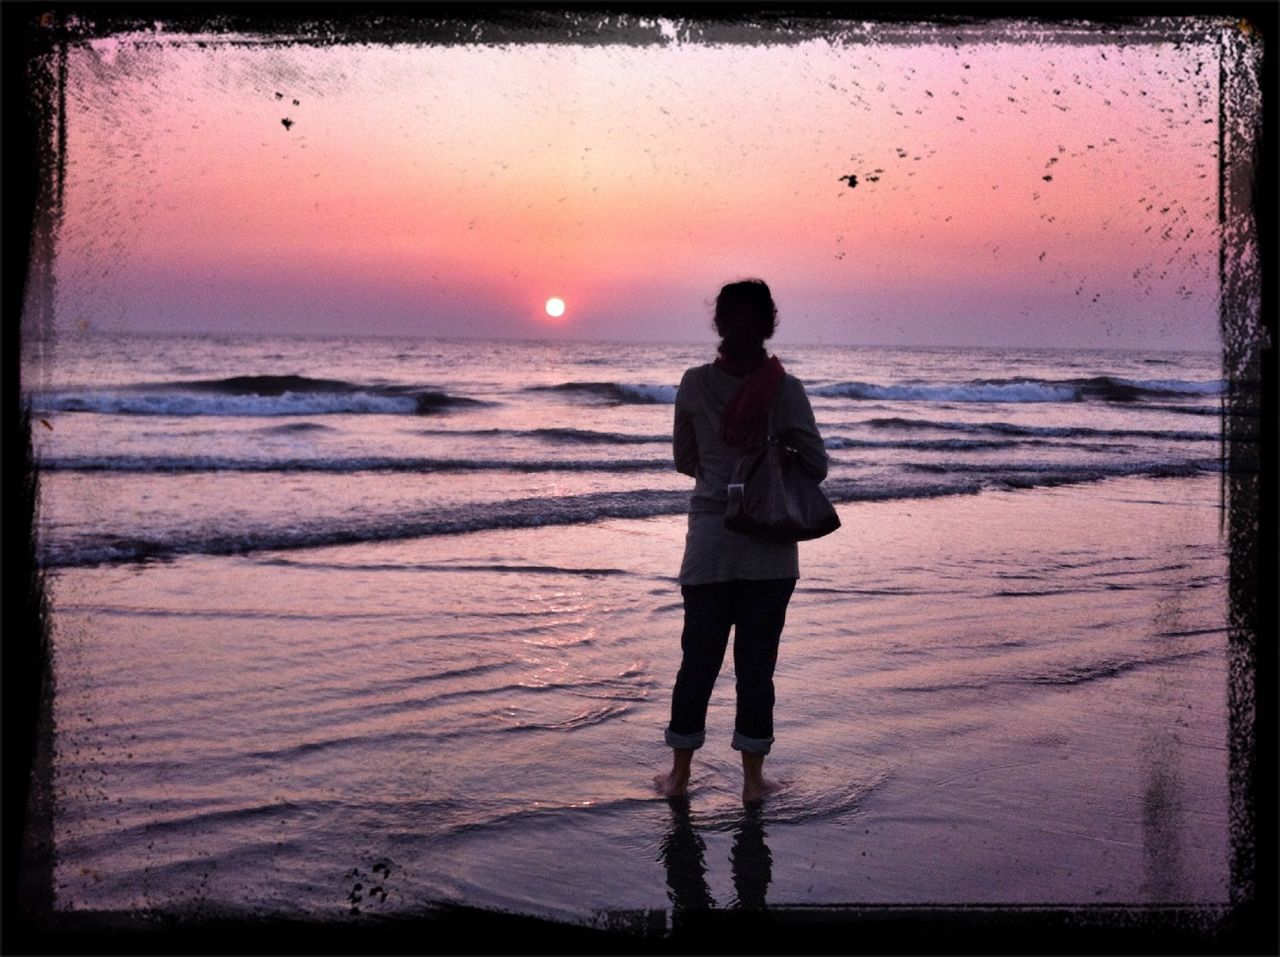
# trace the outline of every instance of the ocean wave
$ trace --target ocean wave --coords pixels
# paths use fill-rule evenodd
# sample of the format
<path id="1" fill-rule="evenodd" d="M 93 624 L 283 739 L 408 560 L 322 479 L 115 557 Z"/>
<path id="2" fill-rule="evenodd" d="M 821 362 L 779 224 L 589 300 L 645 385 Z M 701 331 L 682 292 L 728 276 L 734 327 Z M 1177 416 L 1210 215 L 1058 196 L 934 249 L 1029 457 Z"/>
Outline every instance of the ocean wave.
<path id="1" fill-rule="evenodd" d="M 1174 379 L 1133 379 L 1109 376 L 1100 376 L 1091 378 L 1069 381 L 1080 389 L 1085 398 L 1096 398 L 1109 401 L 1135 401 L 1147 398 L 1196 397 L 1219 395 L 1224 389 L 1224 383 L 1219 380 L 1197 381 Z"/>
<path id="2" fill-rule="evenodd" d="M 962 439 L 922 439 L 886 440 L 860 439 L 833 435 L 824 440 L 825 448 L 830 450 L 865 449 L 899 449 L 919 451 L 969 451 L 1034 446 L 1074 447 L 1072 443 L 1060 443 L 1042 439 Z"/>
<path id="3" fill-rule="evenodd" d="M 36 412 L 84 412 L 125 415 L 200 416 L 299 416 L 341 414 L 384 414 L 399 415 L 430 414 L 456 407 L 482 405 L 481 401 L 422 387 L 402 385 L 370 385 L 293 375 L 266 375 L 117 386 L 103 389 L 66 389 L 35 393 L 31 399 Z"/>
<path id="4" fill-rule="evenodd" d="M 551 442 L 613 444 L 664 444 L 672 442 L 670 434 L 656 435 L 643 435 L 609 432 L 572 428 L 541 428 L 532 430 L 528 434 Z"/>
<path id="5" fill-rule="evenodd" d="M 688 509 L 688 492 L 639 491 L 521 499 L 498 503 L 479 503 L 453 508 L 445 515 L 434 512 L 351 518 L 281 527 L 261 527 L 230 531 L 219 529 L 184 529 L 167 535 L 159 531 L 143 535 L 93 534 L 70 541 L 47 543 L 43 558 L 47 567 L 98 565 L 172 558 L 190 554 L 231 555 L 402 540 L 501 529 L 532 528 L 587 523 L 609 518 L 643 518 L 680 513 Z"/>
<path id="6" fill-rule="evenodd" d="M 388 457 L 371 456 L 367 457 L 274 459 L 239 458 L 226 456 L 156 456 L 101 455 L 97 456 L 52 456 L 40 459 L 38 464 L 41 471 L 88 472 L 174 473 L 213 472 L 292 473 L 301 472 L 352 473 L 369 471 L 428 473 L 486 471 L 529 472 L 584 471 L 617 472 L 669 471 L 673 468 L 671 460 L 631 459 L 556 460 L 552 459 L 520 460 L 502 460 Z"/>
<path id="7" fill-rule="evenodd" d="M 1181 404 L 1165 404 L 1149 403 L 1142 406 L 1142 412 L 1156 411 L 1187 415 L 1220 417 L 1224 414 L 1222 408 L 1218 406 L 1196 406 Z"/>
<path id="8" fill-rule="evenodd" d="M 999 422 L 984 423 L 941 421 L 895 417 L 870 418 L 864 424 L 873 428 L 895 430 L 938 430 L 986 433 L 1018 437 L 1073 438 L 1146 438 L 1176 441 L 1216 441 L 1221 437 L 1215 432 L 1180 430 L 1134 429 L 1108 429 L 1079 426 L 1033 426 Z"/>
<path id="9" fill-rule="evenodd" d="M 461 437 L 532 439 L 553 444 L 641 445 L 654 444 L 668 445 L 671 441 L 671 434 L 639 434 L 611 432 L 565 427 L 549 427 L 525 430 L 501 428 L 473 429 L 406 429 L 407 434 L 446 438 Z"/>
<path id="10" fill-rule="evenodd" d="M 42 562 L 48 568 L 90 566 L 176 558 L 185 555 L 238 555 L 434 537 L 504 529 L 527 529 L 590 523 L 608 519 L 645 519 L 686 513 L 689 501 L 689 491 L 638 490 L 524 499 L 456 506 L 446 514 L 435 512 L 316 519 L 314 525 L 305 523 L 229 530 L 222 527 L 159 530 L 137 535 L 91 532 L 64 539 L 53 537 L 42 540 Z M 829 478 L 822 487 L 835 504 L 920 499 L 979 493 L 987 489 L 1017 489 L 1086 483 L 1120 476 L 1183 477 L 1203 473 L 1194 463 L 1137 463 L 1128 465 L 1038 466 L 1019 471 L 997 464 L 982 470 L 948 472 L 944 466 L 929 478 Z"/>
<path id="11" fill-rule="evenodd" d="M 1128 379 L 1110 376 L 1053 380 L 1031 378 L 983 379 L 960 383 L 932 383 L 912 382 L 880 385 L 856 381 L 831 384 L 810 388 L 811 394 L 824 397 L 869 400 L 945 402 L 1017 403 L 1067 402 L 1094 400 L 1116 402 L 1129 402 L 1152 398 L 1197 397 L 1221 394 L 1224 387 L 1221 381 L 1194 381 L 1171 379 Z"/>
<path id="12" fill-rule="evenodd" d="M 445 573 L 494 573 L 523 575 L 538 574 L 561 576 L 582 576 L 590 578 L 632 574 L 626 569 L 520 564 L 486 563 L 473 564 L 465 563 L 425 563 L 411 562 L 389 563 L 357 563 L 311 562 L 275 557 L 260 560 L 259 564 L 282 567 L 346 571 L 440 572 Z"/>
<path id="13" fill-rule="evenodd" d="M 1260 463 L 1256 456 L 1241 454 L 1234 454 L 1226 459 L 1197 459 L 1194 464 L 1201 470 L 1236 475 L 1260 474 Z"/>
<path id="14" fill-rule="evenodd" d="M 360 387 L 342 380 L 320 379 L 291 374 L 281 375 L 238 376 L 208 380 L 193 380 L 177 383 L 161 383 L 158 387 L 163 388 L 173 385 L 196 391 L 235 395 L 279 396 L 288 393 L 343 392 L 358 391 Z M 140 386 L 146 388 L 157 386 Z"/>
<path id="15" fill-rule="evenodd" d="M 568 382 L 555 385 L 530 387 L 530 391 L 539 392 L 557 392 L 583 395 L 612 404 L 674 404 L 677 386 L 671 385 L 637 384 L 610 382 Z"/>
<path id="16" fill-rule="evenodd" d="M 987 463 L 965 462 L 937 463 L 904 463 L 902 467 L 907 470 L 937 474 L 983 474 L 993 482 L 1004 482 L 1022 486 L 1028 475 L 1045 475 L 1045 481 L 1038 481 L 1034 484 L 1060 484 L 1078 481 L 1090 481 L 1104 478 L 1142 475 L 1153 477 L 1188 477 L 1208 470 L 1203 465 L 1211 460 L 1166 462 L 1151 461 L 1068 464 L 1049 462 L 1020 462 Z"/>
<path id="17" fill-rule="evenodd" d="M 267 434 L 280 434 L 284 435 L 312 433 L 326 431 L 333 431 L 332 427 L 319 423 L 304 421 L 271 426 L 266 426 L 257 431 Z"/>
<path id="18" fill-rule="evenodd" d="M 860 382 L 848 382 L 810 388 L 809 393 L 817 396 L 866 400 L 955 402 L 1017 403 L 1077 401 L 1080 397 L 1076 390 L 1067 386 L 1058 386 L 1027 381 L 1014 383 L 918 384 L 878 385 Z"/>

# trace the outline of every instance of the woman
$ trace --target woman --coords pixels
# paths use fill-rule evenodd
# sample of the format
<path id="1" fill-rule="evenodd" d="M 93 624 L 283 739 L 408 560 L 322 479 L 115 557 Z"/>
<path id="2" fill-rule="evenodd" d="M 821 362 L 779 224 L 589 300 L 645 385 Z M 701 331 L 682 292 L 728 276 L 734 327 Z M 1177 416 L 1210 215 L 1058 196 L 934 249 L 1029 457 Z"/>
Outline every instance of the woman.
<path id="1" fill-rule="evenodd" d="M 724 528 L 727 486 L 733 464 L 742 450 L 763 441 L 770 426 L 797 450 L 802 465 L 820 481 L 827 475 L 827 455 L 804 389 L 763 347 L 776 329 L 776 308 L 766 283 L 752 279 L 725 285 L 717 296 L 714 322 L 721 339 L 716 362 L 689 369 L 682 378 L 676 398 L 673 444 L 676 470 L 694 477 L 684 555 L 679 577 L 684 604 L 682 660 L 673 691 L 671 719 L 664 738 L 673 751 L 672 771 L 654 778 L 658 791 L 671 798 L 687 792 L 693 752 L 704 744 L 706 708 L 725 653 L 730 631 L 733 627 L 737 705 L 732 747 L 742 753 L 744 803 L 755 803 L 780 786 L 763 776 L 763 761 L 773 742 L 774 668 L 787 606 L 798 577 L 797 544 L 759 539 Z"/>

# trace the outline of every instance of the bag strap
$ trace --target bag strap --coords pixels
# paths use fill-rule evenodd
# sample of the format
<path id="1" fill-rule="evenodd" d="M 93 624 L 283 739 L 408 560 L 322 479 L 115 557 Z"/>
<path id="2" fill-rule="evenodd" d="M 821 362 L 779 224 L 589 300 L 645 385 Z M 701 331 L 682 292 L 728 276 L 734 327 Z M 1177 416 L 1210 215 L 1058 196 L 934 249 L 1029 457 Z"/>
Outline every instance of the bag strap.
<path id="1" fill-rule="evenodd" d="M 770 397 L 769 403 L 767 407 L 766 436 L 766 442 L 773 441 L 777 438 L 773 425 L 774 421 L 774 407 L 778 400 L 778 396 L 781 392 L 785 381 L 785 375 L 776 382 L 773 394 Z"/>

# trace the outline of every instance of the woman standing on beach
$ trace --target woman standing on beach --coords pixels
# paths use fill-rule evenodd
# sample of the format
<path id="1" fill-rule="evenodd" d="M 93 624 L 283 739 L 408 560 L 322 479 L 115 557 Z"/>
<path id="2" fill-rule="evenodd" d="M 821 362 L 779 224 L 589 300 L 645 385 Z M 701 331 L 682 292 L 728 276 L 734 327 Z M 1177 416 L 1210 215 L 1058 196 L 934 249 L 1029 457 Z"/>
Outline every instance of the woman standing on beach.
<path id="1" fill-rule="evenodd" d="M 772 426 L 798 453 L 801 464 L 820 481 L 827 474 L 827 455 L 804 389 L 763 346 L 776 330 L 776 307 L 766 283 L 753 279 L 724 285 L 716 300 L 714 323 L 721 340 L 715 362 L 686 370 L 676 396 L 673 444 L 676 470 L 695 478 L 683 560 L 679 576 L 684 606 L 682 661 L 676 678 L 665 742 L 674 750 L 672 771 L 654 778 L 658 791 L 671 798 L 687 792 L 693 752 L 704 744 L 706 709 L 733 629 L 737 705 L 732 747 L 742 753 L 744 804 L 759 801 L 780 786 L 762 776 L 763 761 L 773 742 L 774 669 L 787 607 L 798 576 L 798 551 L 795 542 L 775 542 L 738 533 L 724 527 L 729 476 L 739 453 L 765 439 L 772 411 Z"/>

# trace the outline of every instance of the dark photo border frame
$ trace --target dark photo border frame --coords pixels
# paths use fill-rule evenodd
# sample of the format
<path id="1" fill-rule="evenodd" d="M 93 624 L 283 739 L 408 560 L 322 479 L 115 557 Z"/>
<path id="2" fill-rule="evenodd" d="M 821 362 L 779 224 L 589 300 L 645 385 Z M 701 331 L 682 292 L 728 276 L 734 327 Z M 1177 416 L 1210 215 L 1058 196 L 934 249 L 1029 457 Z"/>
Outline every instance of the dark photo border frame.
<path id="1" fill-rule="evenodd" d="M 0 637 L 3 781 L 0 840 L 0 949 L 7 953 L 550 953 L 613 952 L 622 953 L 1278 953 L 1277 872 L 1277 577 L 1276 258 L 1275 46 L 1280 4 L 1259 2 L 762 5 L 635 3 L 627 4 L 175 3 L 41 3 L 7 0 L 0 7 L 4 281 L 0 289 L 0 404 L 3 604 Z M 61 222 L 66 153 L 65 97 L 67 48 L 79 42 L 163 25 L 163 32 L 238 35 L 283 45 L 419 42 L 660 44 L 659 32 L 643 22 L 661 17 L 681 21 L 684 40 L 732 43 L 794 43 L 855 23 L 877 23 L 881 42 L 965 41 L 1007 20 L 1128 44 L 1186 36 L 1197 22 L 1235 20 L 1239 29 L 1221 41 L 1219 176 L 1222 238 L 1219 265 L 1223 348 L 1222 457 L 1223 536 L 1229 547 L 1230 901 L 1225 907 L 781 906 L 751 914 L 710 911 L 667 924 L 663 912 L 618 913 L 612 927 L 592 928 L 472 907 L 425 905 L 421 915 L 352 923 L 207 918 L 181 921 L 151 914 L 58 914 L 53 910 L 52 677 L 47 603 L 35 536 L 39 484 L 21 378 L 24 355 L 38 363 L 54 344 L 53 255 Z"/>

